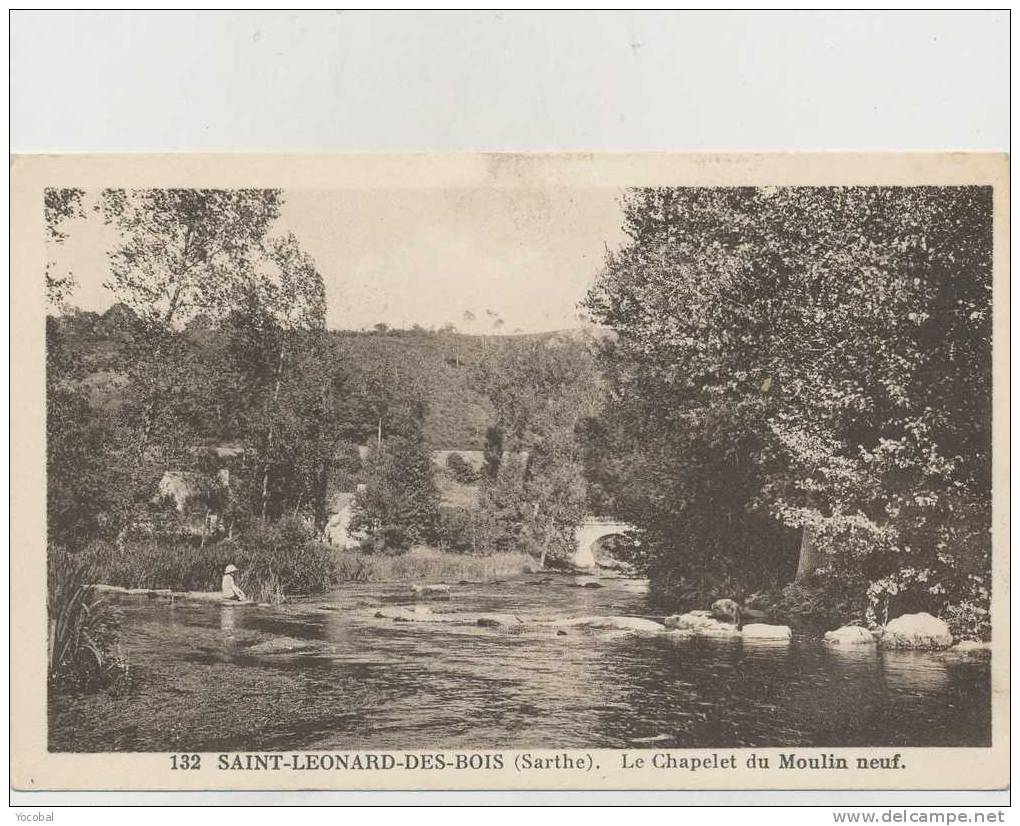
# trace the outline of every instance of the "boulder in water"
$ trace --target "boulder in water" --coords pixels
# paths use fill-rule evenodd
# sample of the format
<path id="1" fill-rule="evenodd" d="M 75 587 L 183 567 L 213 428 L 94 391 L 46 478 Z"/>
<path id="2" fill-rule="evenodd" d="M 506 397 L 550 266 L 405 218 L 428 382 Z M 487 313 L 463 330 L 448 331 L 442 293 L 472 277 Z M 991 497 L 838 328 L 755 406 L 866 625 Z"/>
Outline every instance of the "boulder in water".
<path id="1" fill-rule="evenodd" d="M 881 640 L 882 646 L 887 648 L 910 649 L 943 649 L 952 645 L 953 639 L 948 626 L 944 621 L 924 612 L 903 615 L 886 624 Z"/>
<path id="2" fill-rule="evenodd" d="M 284 637 L 276 637 L 250 646 L 244 649 L 244 653 L 255 655 L 265 655 L 291 653 L 306 651 L 318 648 L 320 644 L 310 641 Z"/>
<path id="3" fill-rule="evenodd" d="M 754 623 L 743 626 L 741 630 L 741 634 L 744 639 L 775 640 L 789 640 L 792 636 L 792 632 L 789 626 L 783 625 L 772 625 L 761 623 Z"/>
<path id="4" fill-rule="evenodd" d="M 569 583 L 572 587 L 589 588 L 598 588 L 605 587 L 599 582 L 598 577 L 590 576 L 577 576 Z"/>
<path id="5" fill-rule="evenodd" d="M 868 645 L 875 644 L 876 640 L 871 631 L 860 626 L 847 625 L 825 633 L 824 638 L 825 643 L 831 645 Z"/>
<path id="6" fill-rule="evenodd" d="M 418 621 L 426 617 L 429 617 L 431 613 L 427 606 L 415 606 L 411 608 L 397 606 L 382 608 L 374 613 L 374 617 L 378 619 L 389 619 L 398 622 L 409 622 Z"/>
<path id="7" fill-rule="evenodd" d="M 445 584 L 426 584 L 422 585 L 416 584 L 411 586 L 412 593 L 419 599 L 450 599 L 450 586 Z"/>
<path id="8" fill-rule="evenodd" d="M 968 661 L 988 659 L 992 656 L 991 643 L 972 640 L 962 640 L 943 652 L 940 656 L 944 661 Z"/>
<path id="9" fill-rule="evenodd" d="M 556 623 L 558 625 L 587 627 L 596 630 L 612 630 L 642 632 L 657 632 L 665 630 L 663 625 L 657 622 L 639 617 L 617 616 L 591 616 L 562 620 Z"/>
<path id="10" fill-rule="evenodd" d="M 484 627 L 499 628 L 505 628 L 523 625 L 523 620 L 515 615 L 503 614 L 486 614 L 477 619 L 477 625 Z"/>
<path id="11" fill-rule="evenodd" d="M 739 604 L 734 599 L 718 599 L 711 605 L 711 616 L 718 620 L 734 624 L 738 624 L 740 620 L 741 609 Z"/>
<path id="12" fill-rule="evenodd" d="M 962 640 L 952 647 L 952 651 L 959 653 L 991 653 L 991 643 L 987 642 L 972 640 Z"/>
<path id="13" fill-rule="evenodd" d="M 735 624 L 721 622 L 711 616 L 710 612 L 698 610 L 682 614 L 666 617 L 664 621 L 665 628 L 675 630 L 682 631 L 701 636 L 735 636 L 739 634 Z"/>

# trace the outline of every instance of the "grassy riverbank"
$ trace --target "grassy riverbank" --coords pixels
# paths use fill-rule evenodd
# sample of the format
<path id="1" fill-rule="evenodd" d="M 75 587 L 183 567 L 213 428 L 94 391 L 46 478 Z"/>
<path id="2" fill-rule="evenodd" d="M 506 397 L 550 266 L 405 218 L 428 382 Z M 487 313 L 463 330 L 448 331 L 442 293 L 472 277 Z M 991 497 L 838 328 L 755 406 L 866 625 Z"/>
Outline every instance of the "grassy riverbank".
<path id="1" fill-rule="evenodd" d="M 347 582 L 428 582 L 485 581 L 523 574 L 534 567 L 534 561 L 524 553 L 498 553 L 486 556 L 449 553 L 423 546 L 398 554 L 370 554 L 337 550 L 319 543 L 304 541 L 287 542 L 285 536 L 251 541 L 238 540 L 201 547 L 185 541 L 147 539 L 127 542 L 118 547 L 112 543 L 94 544 L 83 555 L 82 562 L 87 565 L 92 582 L 132 588 L 169 589 L 176 591 L 218 591 L 223 570 L 231 562 L 239 567 L 238 583 L 244 591 L 258 601 L 278 601 L 298 595 L 325 593 Z"/>
<path id="2" fill-rule="evenodd" d="M 346 573 L 345 581 L 380 582 L 428 582 L 487 581 L 518 575 L 532 570 L 538 563 L 526 554 L 510 552 L 481 556 L 444 552 L 434 548 L 421 547 L 396 555 L 370 555 L 346 552 L 337 554 L 338 565 Z"/>

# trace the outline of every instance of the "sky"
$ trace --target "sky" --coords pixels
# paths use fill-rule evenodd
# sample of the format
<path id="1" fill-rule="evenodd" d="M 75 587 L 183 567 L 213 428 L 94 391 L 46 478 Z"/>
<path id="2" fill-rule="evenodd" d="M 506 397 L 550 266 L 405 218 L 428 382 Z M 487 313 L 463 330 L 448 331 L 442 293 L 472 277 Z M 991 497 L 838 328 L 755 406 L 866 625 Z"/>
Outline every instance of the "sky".
<path id="1" fill-rule="evenodd" d="M 332 329 L 363 329 L 381 322 L 391 327 L 439 327 L 449 323 L 468 333 L 492 332 L 496 315 L 503 320 L 500 332 L 535 332 L 580 326 L 578 305 L 603 263 L 605 250 L 621 244 L 619 189 L 412 189 L 400 190 L 287 190 L 281 214 L 271 234 L 292 231 L 315 260 L 327 288 L 327 326 Z M 114 229 L 104 226 L 100 216 L 87 209 L 87 218 L 66 222 L 67 240 L 50 251 L 58 274 L 72 269 L 79 287 L 69 302 L 83 309 L 103 311 L 117 299 L 104 286 L 107 252 L 118 242 Z"/>

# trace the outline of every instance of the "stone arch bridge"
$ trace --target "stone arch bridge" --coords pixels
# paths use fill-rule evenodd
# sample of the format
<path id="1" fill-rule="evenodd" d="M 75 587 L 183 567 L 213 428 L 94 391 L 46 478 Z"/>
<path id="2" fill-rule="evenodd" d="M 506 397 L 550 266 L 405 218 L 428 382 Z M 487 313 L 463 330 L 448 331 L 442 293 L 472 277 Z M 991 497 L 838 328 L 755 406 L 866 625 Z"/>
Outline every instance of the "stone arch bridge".
<path id="1" fill-rule="evenodd" d="M 622 535 L 635 529 L 633 525 L 609 518 L 589 517 L 575 529 L 575 551 L 571 559 L 573 566 L 579 568 L 588 568 L 593 569 L 597 567 L 599 555 L 607 538 Z"/>

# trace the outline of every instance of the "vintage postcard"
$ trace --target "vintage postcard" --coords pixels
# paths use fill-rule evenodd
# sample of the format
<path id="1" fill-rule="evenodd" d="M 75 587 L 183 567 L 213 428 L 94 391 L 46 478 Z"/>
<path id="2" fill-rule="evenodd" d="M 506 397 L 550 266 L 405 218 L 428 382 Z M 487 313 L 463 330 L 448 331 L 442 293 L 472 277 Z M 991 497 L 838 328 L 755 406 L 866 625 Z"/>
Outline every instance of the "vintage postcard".
<path id="1" fill-rule="evenodd" d="M 22 156 L 12 159 L 12 709 L 12 785 L 17 789 L 997 789 L 1009 783 L 1008 372 L 1008 158 L 994 155 L 489 155 L 415 156 Z"/>

